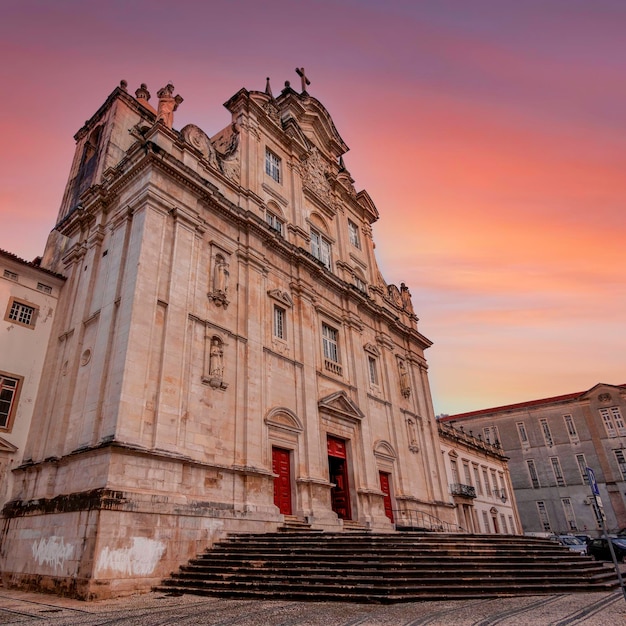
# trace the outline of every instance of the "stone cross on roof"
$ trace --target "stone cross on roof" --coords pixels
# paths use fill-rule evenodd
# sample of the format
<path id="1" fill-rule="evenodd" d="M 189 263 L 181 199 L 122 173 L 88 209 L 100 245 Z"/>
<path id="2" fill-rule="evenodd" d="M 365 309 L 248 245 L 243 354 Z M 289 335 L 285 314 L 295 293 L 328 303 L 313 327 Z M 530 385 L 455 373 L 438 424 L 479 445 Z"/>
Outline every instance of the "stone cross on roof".
<path id="1" fill-rule="evenodd" d="M 302 89 L 302 93 L 308 93 L 305 86 L 310 85 L 310 81 L 306 76 L 304 67 L 301 68 L 296 68 L 296 73 L 301 77 Z"/>

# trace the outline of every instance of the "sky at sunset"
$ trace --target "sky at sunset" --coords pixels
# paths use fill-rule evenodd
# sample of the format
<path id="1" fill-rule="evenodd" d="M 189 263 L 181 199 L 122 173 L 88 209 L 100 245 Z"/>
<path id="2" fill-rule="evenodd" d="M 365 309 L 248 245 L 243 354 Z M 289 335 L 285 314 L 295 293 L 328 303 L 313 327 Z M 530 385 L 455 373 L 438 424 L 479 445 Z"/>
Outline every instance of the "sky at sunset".
<path id="1" fill-rule="evenodd" d="M 175 129 L 193 122 L 211 135 L 229 124 L 230 115 L 221 104 L 240 89 L 263 90 L 268 75 L 275 95 L 287 79 L 299 89 L 295 66 L 304 66 L 311 81 L 308 91 L 326 106 L 350 151 L 343 157 L 358 190 L 366 188 L 381 214 L 373 229 L 378 260 L 386 282 L 409 285 L 421 332 L 435 343 L 427 352 L 435 412 L 450 414 L 590 389 L 595 383 L 626 384 L 626 2 L 622 0 L 308 0 L 106 1 L 0 0 L 0 73 L 3 85 L 0 105 L 0 247 L 29 260 L 41 254 L 56 217 L 74 151 L 73 135 L 124 78 L 131 93 L 144 81 L 153 94 L 170 80 L 185 100 L 175 115 Z"/>

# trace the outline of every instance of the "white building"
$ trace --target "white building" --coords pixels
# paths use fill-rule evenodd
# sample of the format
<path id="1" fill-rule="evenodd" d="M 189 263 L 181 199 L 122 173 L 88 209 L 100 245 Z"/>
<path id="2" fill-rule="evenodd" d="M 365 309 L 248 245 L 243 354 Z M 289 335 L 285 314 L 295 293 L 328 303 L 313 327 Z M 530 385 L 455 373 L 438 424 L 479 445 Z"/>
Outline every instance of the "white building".
<path id="1" fill-rule="evenodd" d="M 13 469 L 21 464 L 36 397 L 58 297 L 64 280 L 61 276 L 40 267 L 35 263 L 23 260 L 8 252 L 0 249 L 0 311 L 2 315 L 0 341 L 0 508 L 8 501 L 13 485 Z"/>

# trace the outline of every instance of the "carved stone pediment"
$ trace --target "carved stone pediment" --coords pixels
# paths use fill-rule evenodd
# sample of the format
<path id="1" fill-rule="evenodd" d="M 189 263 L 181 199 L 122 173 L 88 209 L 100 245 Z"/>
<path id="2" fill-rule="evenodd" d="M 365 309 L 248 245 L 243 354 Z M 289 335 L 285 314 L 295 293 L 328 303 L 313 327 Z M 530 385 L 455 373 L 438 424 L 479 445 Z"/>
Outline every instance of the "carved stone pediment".
<path id="1" fill-rule="evenodd" d="M 321 413 L 334 417 L 338 417 L 353 422 L 361 421 L 365 416 L 356 404 L 349 398 L 345 392 L 339 391 L 323 398 L 319 401 L 318 406 Z"/>
<path id="2" fill-rule="evenodd" d="M 288 292 L 277 289 L 272 289 L 267 291 L 268 296 L 278 301 L 284 305 L 288 307 L 293 307 L 293 300 Z"/>
<path id="3" fill-rule="evenodd" d="M 304 430 L 302 423 L 294 413 L 288 409 L 284 408 L 275 408 L 266 416 L 265 421 L 266 425 L 283 430 L 285 430 L 298 433 Z"/>
<path id="4" fill-rule="evenodd" d="M 384 440 L 378 440 L 374 446 L 374 455 L 381 458 L 388 460 L 395 460 L 397 457 L 397 455 L 390 443 Z"/>
<path id="5" fill-rule="evenodd" d="M 380 352 L 379 348 L 375 345 L 371 343 L 367 343 L 364 347 L 364 350 L 369 353 L 376 356 L 380 356 Z"/>
<path id="6" fill-rule="evenodd" d="M 1 437 L 0 438 L 0 453 L 15 453 L 18 449 L 19 448 L 13 445 L 13 444 Z"/>

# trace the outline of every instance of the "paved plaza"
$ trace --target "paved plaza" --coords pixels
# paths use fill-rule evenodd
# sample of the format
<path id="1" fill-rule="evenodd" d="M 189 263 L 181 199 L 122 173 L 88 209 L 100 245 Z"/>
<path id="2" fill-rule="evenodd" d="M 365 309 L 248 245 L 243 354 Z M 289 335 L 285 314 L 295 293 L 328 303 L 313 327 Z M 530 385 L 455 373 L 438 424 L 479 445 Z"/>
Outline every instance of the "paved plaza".
<path id="1" fill-rule="evenodd" d="M 411 626 L 426 625 L 483 626 L 493 625 L 526 626 L 538 625 L 569 626 L 580 624 L 591 626 L 614 626 L 626 624 L 626 602 L 621 591 L 606 593 L 585 593 L 454 601 L 420 602 L 385 605 L 319 602 L 229 600 L 188 595 L 176 596 L 157 592 L 125 598 L 87 603 L 55 596 L 11 590 L 0 588 L 0 624 L 72 626 L 104 626 L 121 624 L 131 626 L 197 626 Z"/>

